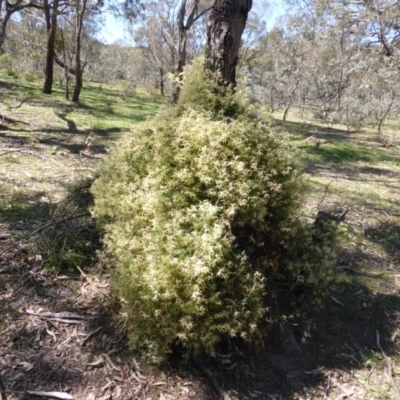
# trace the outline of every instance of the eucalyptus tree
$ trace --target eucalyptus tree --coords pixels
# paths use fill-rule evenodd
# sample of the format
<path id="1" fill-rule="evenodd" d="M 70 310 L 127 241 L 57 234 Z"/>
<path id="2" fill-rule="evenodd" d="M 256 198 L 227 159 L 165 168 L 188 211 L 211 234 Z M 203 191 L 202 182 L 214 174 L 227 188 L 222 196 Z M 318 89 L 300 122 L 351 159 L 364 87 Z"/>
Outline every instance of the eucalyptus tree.
<path id="1" fill-rule="evenodd" d="M 152 16 L 145 19 L 147 23 L 135 29 L 131 29 L 131 34 L 142 52 L 142 56 L 149 62 L 155 72 L 156 87 L 160 89 L 160 93 L 163 97 L 165 94 L 165 84 L 167 72 L 171 70 L 172 64 L 170 49 L 165 40 L 163 40 L 163 34 L 165 37 L 165 32 L 163 33 L 163 27 L 157 17 Z"/>
<path id="2" fill-rule="evenodd" d="M 44 11 L 45 15 L 46 25 L 48 36 L 47 40 L 46 55 L 45 80 L 43 88 L 43 92 L 47 94 L 52 94 L 53 76 L 54 59 L 55 51 L 55 45 L 57 29 L 57 20 L 59 8 L 59 0 L 54 0 L 51 6 L 48 0 L 44 0 Z"/>
<path id="3" fill-rule="evenodd" d="M 83 68 L 81 60 L 81 56 L 82 34 L 84 18 L 88 8 L 89 0 L 75 0 L 74 8 L 75 16 L 75 80 L 75 85 L 73 93 L 72 100 L 76 104 L 79 100 L 80 93 L 83 85 Z"/>
<path id="4" fill-rule="evenodd" d="M 192 59 L 193 50 L 205 36 L 205 17 L 212 4 L 212 0 L 162 0 L 157 2 L 149 1 L 144 3 L 143 19 L 139 23 L 129 28 L 132 37 L 139 44 L 145 58 L 153 63 L 159 74 L 158 83 L 162 91 L 167 73 L 172 73 L 175 77 L 173 83 L 173 88 L 171 102 L 176 103 L 179 97 L 180 83 L 180 76 L 187 61 L 188 56 Z"/>
<path id="5" fill-rule="evenodd" d="M 8 23 L 10 19 L 13 14 L 18 13 L 27 8 L 41 8 L 40 3 L 34 0 L 17 0 L 13 1 L 5 0 L 0 0 L 0 47 L 3 45 L 6 37 L 6 30 Z"/>
<path id="6" fill-rule="evenodd" d="M 293 22 L 297 16 L 291 16 L 292 30 L 309 41 L 311 45 L 307 60 L 305 74 L 300 86 L 299 95 L 303 103 L 307 103 L 310 110 L 330 124 L 345 123 L 348 129 L 365 125 L 376 125 L 379 133 L 386 118 L 394 114 L 398 106 L 398 75 L 400 67 L 398 60 L 400 33 L 400 2 L 392 0 L 288 0 L 298 17 L 297 26 L 293 30 Z M 285 29 L 291 29 L 290 23 Z"/>
<path id="7" fill-rule="evenodd" d="M 176 60 L 174 70 L 174 72 L 177 76 L 178 82 L 176 82 L 173 88 L 171 102 L 175 105 L 178 100 L 181 86 L 179 80 L 180 75 L 183 71 L 184 66 L 186 65 L 187 51 L 188 34 L 194 23 L 203 17 L 207 12 L 211 10 L 210 1 L 204 0 L 203 1 L 197 0 L 181 0 L 178 12 L 177 24 L 178 30 L 178 42 L 171 45 L 171 50 L 175 55 Z"/>
<path id="8" fill-rule="evenodd" d="M 43 71 L 44 65 L 43 50 L 46 44 L 46 29 L 43 19 L 38 18 L 43 14 L 39 10 L 26 8 L 20 12 L 18 19 L 12 19 L 9 23 L 7 29 L 7 36 L 2 49 L 13 58 L 13 68 L 18 71 L 39 72 Z"/>

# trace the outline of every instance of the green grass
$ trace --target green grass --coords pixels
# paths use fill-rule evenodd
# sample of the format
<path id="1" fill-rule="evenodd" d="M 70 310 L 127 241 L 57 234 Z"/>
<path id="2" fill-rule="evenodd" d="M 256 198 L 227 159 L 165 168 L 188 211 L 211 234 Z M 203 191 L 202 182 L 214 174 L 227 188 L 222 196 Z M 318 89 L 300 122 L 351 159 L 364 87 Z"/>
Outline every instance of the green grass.
<path id="1" fill-rule="evenodd" d="M 10 123 L 0 125 L 0 218 L 0 222 L 13 223 L 34 218 L 44 206 L 59 201 L 65 192 L 64 185 L 81 177 L 88 177 L 92 176 L 99 162 L 122 132 L 132 130 L 135 124 L 155 114 L 159 107 L 167 101 L 156 95 L 148 95 L 146 88 L 138 88 L 134 94 L 123 94 L 124 81 L 108 85 L 85 82 L 81 95 L 80 104 L 76 107 L 69 101 L 64 98 L 64 90 L 58 83 L 54 83 L 52 95 L 42 94 L 43 79 L 38 79 L 36 75 L 32 81 L 27 81 L 22 73 L 20 78 L 11 77 L 4 71 L 0 71 L 0 112 L 6 116 L 30 124 Z M 90 132 L 94 132 L 93 152 L 83 159 L 80 152 L 85 150 L 85 141 Z M 26 96 L 26 100 L 19 108 L 13 108 L 21 103 Z"/>
<path id="2" fill-rule="evenodd" d="M 358 145 L 354 145 L 354 143 L 340 143 L 327 144 L 326 147 L 304 146 L 306 145 L 298 146 L 301 148 L 307 153 L 309 157 L 313 157 L 325 163 L 344 164 L 354 164 L 360 162 L 372 163 L 387 162 L 392 162 L 400 165 L 400 158 L 389 155 L 384 151 L 379 148 L 375 148 Z"/>
<path id="3" fill-rule="evenodd" d="M 58 84 L 54 85 L 52 95 L 42 94 L 42 82 L 38 80 L 29 83 L 19 78 L 10 80 L 8 76 L 0 73 L 0 86 L 2 90 L 0 100 L 4 106 L 9 107 L 18 104 L 24 97 L 28 96 L 26 103 L 20 108 L 12 112 L 22 120 L 34 124 L 36 129 L 42 127 L 43 131 L 49 133 L 77 133 L 93 128 L 99 130 L 101 135 L 105 138 L 115 139 L 115 135 L 124 130 L 130 129 L 134 123 L 139 122 L 156 113 L 160 105 L 164 104 L 166 100 L 155 95 L 148 96 L 145 88 L 139 88 L 134 95 L 123 95 L 123 83 L 108 85 L 85 82 L 80 99 L 80 105 L 75 108 L 71 102 L 64 99 L 64 90 Z M 24 130 L 21 129 L 21 133 L 32 130 L 28 129 Z"/>

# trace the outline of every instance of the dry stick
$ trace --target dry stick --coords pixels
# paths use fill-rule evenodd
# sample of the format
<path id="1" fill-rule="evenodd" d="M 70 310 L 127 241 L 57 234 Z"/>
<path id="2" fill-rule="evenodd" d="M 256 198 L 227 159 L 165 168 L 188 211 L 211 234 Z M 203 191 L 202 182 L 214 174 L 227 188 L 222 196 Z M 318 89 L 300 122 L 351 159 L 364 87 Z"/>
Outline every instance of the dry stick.
<path id="1" fill-rule="evenodd" d="M 323 400 L 328 400 L 330 395 L 331 387 L 331 383 L 332 373 L 331 373 L 328 378 L 328 381 Z"/>
<path id="2" fill-rule="evenodd" d="M 0 154 L 0 156 L 2 156 L 6 155 L 10 153 L 14 153 L 18 152 L 24 154 L 34 156 L 42 159 L 42 157 L 36 154 L 29 152 L 28 152 L 24 150 L 10 150 Z"/>
<path id="3" fill-rule="evenodd" d="M 20 123 L 26 125 L 30 125 L 29 123 L 19 120 L 13 118 L 7 117 L 4 115 L 1 116 L 2 120 L 2 123 L 6 122 L 13 123 Z"/>
<path id="4" fill-rule="evenodd" d="M 24 102 L 26 102 L 27 98 L 28 100 L 28 95 L 24 98 L 23 98 L 21 102 L 16 106 L 9 107 L 12 109 L 16 109 L 21 107 Z"/>
<path id="5" fill-rule="evenodd" d="M 48 223 L 40 227 L 34 231 L 24 238 L 23 239 L 23 240 L 27 240 L 35 234 L 50 226 L 69 221 L 75 219 L 84 217 L 90 215 L 90 213 L 85 213 L 79 215 L 66 218 L 53 222 Z M 9 250 L 18 245 L 18 243 L 14 243 L 1 252 L 0 255 L 1 256 Z"/>
<path id="6" fill-rule="evenodd" d="M 380 334 L 378 330 L 376 330 L 376 342 L 379 349 L 387 364 L 388 371 L 388 375 L 390 380 L 397 395 L 397 398 L 400 399 L 400 391 L 396 385 L 396 384 L 393 378 L 391 361 L 389 357 L 386 354 L 381 346 L 380 341 Z"/>
<path id="7" fill-rule="evenodd" d="M 322 204 L 325 198 L 330 185 L 331 185 L 331 184 L 336 178 L 335 176 L 328 184 L 325 189 L 323 197 L 319 204 L 318 203 L 317 208 Z"/>

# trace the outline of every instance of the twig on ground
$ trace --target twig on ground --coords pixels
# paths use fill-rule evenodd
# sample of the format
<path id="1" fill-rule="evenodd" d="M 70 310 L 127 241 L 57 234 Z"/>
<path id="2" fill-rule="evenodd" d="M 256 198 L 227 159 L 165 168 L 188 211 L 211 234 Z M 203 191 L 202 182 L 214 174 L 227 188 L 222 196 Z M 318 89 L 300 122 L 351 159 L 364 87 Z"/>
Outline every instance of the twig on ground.
<path id="1" fill-rule="evenodd" d="M 25 96 L 17 106 L 13 106 L 9 108 L 14 109 L 20 108 L 23 104 L 24 103 L 25 103 L 28 98 L 28 94 L 27 96 Z"/>
<path id="2" fill-rule="evenodd" d="M 329 188 L 329 187 L 334 180 L 336 180 L 337 177 L 335 176 L 328 184 L 325 188 L 324 194 L 323 197 L 319 203 L 318 202 L 317 208 L 324 202 L 327 192 Z"/>
<path id="3" fill-rule="evenodd" d="M 37 391 L 28 391 L 27 389 L 26 393 L 36 396 L 43 397 L 48 397 L 66 400 L 73 400 L 73 396 L 67 393 L 63 392 L 57 392 Z"/>
<path id="4" fill-rule="evenodd" d="M 23 154 L 34 156 L 42 159 L 42 157 L 34 153 L 28 151 L 22 150 L 10 150 L 0 154 L 0 156 L 2 156 L 6 155 L 10 153 L 18 153 L 16 152 Z"/>
<path id="5" fill-rule="evenodd" d="M 108 294 L 103 292 L 97 289 L 96 284 L 92 278 L 90 277 L 85 273 L 82 270 L 77 264 L 76 267 L 79 271 L 81 274 L 91 286 L 92 289 L 99 294 L 106 297 L 110 299 L 113 298 Z"/>
<path id="6" fill-rule="evenodd" d="M 19 123 L 30 126 L 30 124 L 26 122 L 16 119 L 8 117 L 7 117 L 4 115 L 2 115 L 1 118 L 2 119 L 1 123 L 4 124 L 5 122 L 12 123 Z"/>
<path id="7" fill-rule="evenodd" d="M 331 388 L 332 372 L 328 377 L 328 381 L 323 400 L 328 400 L 330 395 Z"/>
<path id="8" fill-rule="evenodd" d="M 396 393 L 398 399 L 400 399 L 400 391 L 395 382 L 393 378 L 392 368 L 392 364 L 390 359 L 386 354 L 381 346 L 380 341 L 380 333 L 377 329 L 376 332 L 376 342 L 377 346 L 381 352 L 382 355 L 386 362 L 387 366 L 387 372 L 388 378 L 389 378 Z"/>

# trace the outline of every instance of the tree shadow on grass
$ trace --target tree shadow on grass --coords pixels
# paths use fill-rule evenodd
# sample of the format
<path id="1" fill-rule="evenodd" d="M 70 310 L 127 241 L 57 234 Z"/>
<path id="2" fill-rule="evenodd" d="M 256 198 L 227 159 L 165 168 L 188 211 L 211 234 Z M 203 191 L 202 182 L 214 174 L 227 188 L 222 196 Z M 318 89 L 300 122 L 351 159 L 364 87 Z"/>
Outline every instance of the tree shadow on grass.
<path id="1" fill-rule="evenodd" d="M 300 147 L 309 155 L 312 156 L 325 163 L 343 164 L 363 162 L 369 162 L 373 163 L 378 162 L 400 162 L 400 158 L 390 155 L 378 148 L 368 148 L 364 147 L 348 146 L 344 144 L 340 143 L 332 145 L 329 144 L 324 147 L 304 146 Z"/>
<path id="2" fill-rule="evenodd" d="M 325 127 L 315 124 L 303 122 L 284 121 L 273 118 L 273 127 L 279 132 L 286 133 L 290 136 L 299 139 L 305 139 L 312 135 L 318 137 L 330 140 L 337 140 L 341 141 L 350 139 L 359 132 L 357 131 L 347 131 L 342 129 Z"/>
<path id="3" fill-rule="evenodd" d="M 392 258 L 396 262 L 400 264 L 400 226 L 398 223 L 388 220 L 390 221 L 385 221 L 379 222 L 377 226 L 373 227 L 370 227 L 365 230 L 365 235 L 368 240 L 369 241 L 381 247 L 382 251 Z"/>
<path id="4" fill-rule="evenodd" d="M 40 200 L 44 194 L 42 191 L 27 194 L 20 191 L 17 191 L 5 197 L 4 194 L 0 198 L 0 223 L 12 223 L 28 221 L 35 221 L 45 216 L 48 210 L 48 205 Z"/>

